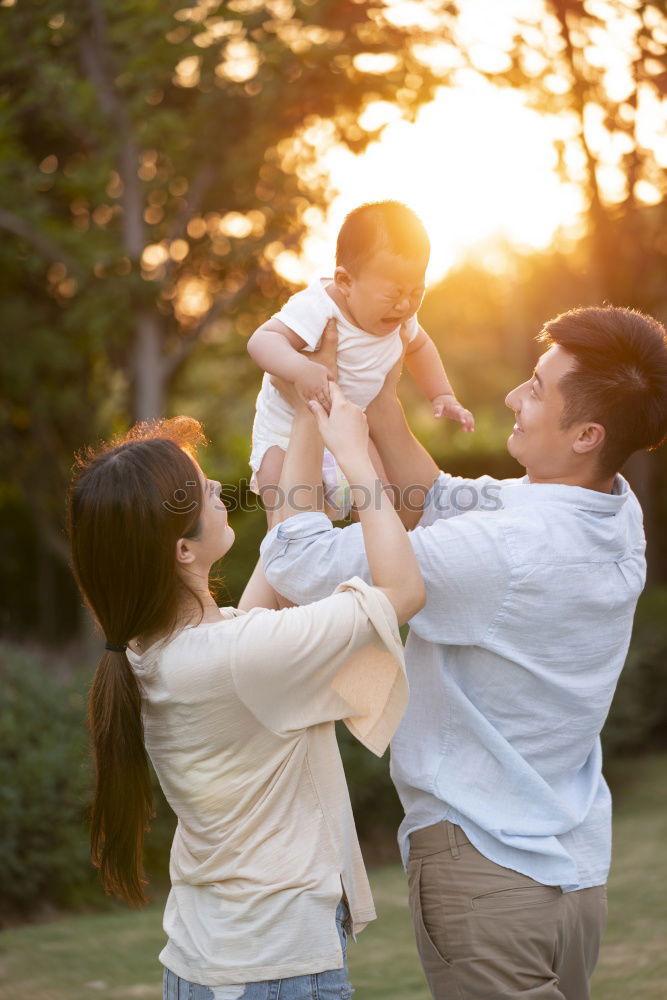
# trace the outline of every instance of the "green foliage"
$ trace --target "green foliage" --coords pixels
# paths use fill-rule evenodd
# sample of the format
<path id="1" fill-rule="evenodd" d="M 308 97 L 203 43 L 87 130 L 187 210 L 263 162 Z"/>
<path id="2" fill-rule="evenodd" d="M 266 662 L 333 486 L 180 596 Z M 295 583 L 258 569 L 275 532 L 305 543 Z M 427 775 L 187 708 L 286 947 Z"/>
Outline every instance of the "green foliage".
<path id="1" fill-rule="evenodd" d="M 656 587 L 646 591 L 639 599 L 631 645 L 603 734 L 603 742 L 606 758 L 612 758 L 642 752 L 657 746 L 664 746 L 667 738 L 667 587 Z"/>
<path id="2" fill-rule="evenodd" d="M 389 774 L 389 752 L 379 758 L 364 748 L 349 732 L 345 726 L 340 723 L 337 727 L 337 736 L 345 771 L 358 833 L 362 840 L 369 840 L 378 837 L 379 841 L 392 838 L 403 816 L 403 810 Z"/>
<path id="3" fill-rule="evenodd" d="M 37 904 L 50 903 L 62 905 L 74 903 L 91 881 L 85 833 L 85 812 L 88 782 L 83 731 L 84 699 L 81 683 L 63 684 L 50 679 L 38 657 L 3 644 L 0 650 L 0 865 L 3 884 L 0 918 L 12 911 L 29 911 Z"/>
<path id="4" fill-rule="evenodd" d="M 25 916 L 50 908 L 105 904 L 105 898 L 89 858 L 87 817 L 91 794 L 91 769 L 86 727 L 87 676 L 80 672 L 74 680 L 65 682 L 55 677 L 46 655 L 4 643 L 0 644 L 0 870 L 2 874 L 2 892 L 0 896 L 0 924 L 17 916 Z M 146 840 L 145 861 L 150 881 L 161 885 L 166 881 L 169 851 L 175 820 L 155 781 L 156 815 Z"/>
<path id="5" fill-rule="evenodd" d="M 88 0 L 64 6 L 59 0 L 4 5 L 0 41 L 0 287 L 6 335 L 0 345 L 0 467 L 22 501 L 42 549 L 62 565 L 68 561 L 63 532 L 63 498 L 74 451 L 144 419 L 196 409 L 223 451 L 233 448 L 239 425 L 249 430 L 259 377 L 245 354 L 246 337 L 289 290 L 272 265 L 281 249 L 297 249 L 311 216 L 325 209 L 332 193 L 318 157 L 336 140 L 360 151 L 375 135 L 356 124 L 365 104 L 378 99 L 393 101 L 408 115 L 433 95 L 437 75 L 418 63 L 409 43 L 410 31 L 382 18 L 382 0 L 311 0 L 185 4 L 155 0 Z M 390 53 L 396 68 L 380 75 L 358 68 L 356 55 Z M 16 572 L 3 580 L 16 594 L 28 591 L 26 576 Z M 19 607 L 12 633 L 22 635 L 26 609 Z M 52 638 L 41 614 L 35 624 L 42 637 Z M 49 597 L 56 606 L 60 592 L 53 583 Z"/>

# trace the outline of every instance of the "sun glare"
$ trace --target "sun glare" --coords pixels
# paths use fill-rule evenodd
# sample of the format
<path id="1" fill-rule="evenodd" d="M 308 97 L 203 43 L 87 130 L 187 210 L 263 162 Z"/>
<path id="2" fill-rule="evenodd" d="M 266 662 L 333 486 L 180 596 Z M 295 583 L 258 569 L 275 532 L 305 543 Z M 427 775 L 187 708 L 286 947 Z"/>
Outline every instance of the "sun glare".
<path id="1" fill-rule="evenodd" d="M 311 143 L 319 162 L 306 164 L 300 171 L 315 180 L 320 165 L 327 170 L 337 194 L 324 220 L 314 220 L 300 255 L 288 249 L 275 260 L 275 267 L 292 282 L 307 282 L 314 271 L 331 274 L 336 234 L 346 213 L 362 202 L 393 198 L 405 202 L 421 216 L 433 243 L 428 282 L 438 281 L 453 265 L 472 255 L 494 270 L 506 264 L 505 246 L 527 251 L 545 249 L 558 239 L 562 245 L 572 244 L 584 233 L 587 163 L 579 138 L 580 124 L 574 111 L 545 114 L 528 107 L 528 97 L 519 90 L 492 84 L 483 74 L 506 70 L 518 17 L 528 38 L 543 38 L 539 25 L 553 28 L 553 51 L 559 51 L 559 26 L 541 0 L 513 0 L 505 4 L 468 0 L 458 10 L 455 39 L 430 44 L 414 43 L 413 54 L 423 64 L 451 73 L 452 84 L 437 91 L 433 101 L 421 108 L 413 123 L 403 120 L 397 107 L 382 100 L 368 104 L 358 121 L 364 131 L 383 129 L 379 138 L 358 156 L 342 145 L 331 146 L 321 122 Z M 608 98 L 619 103 L 619 118 L 623 120 L 624 102 L 632 91 L 638 17 L 635 2 L 620 6 L 608 0 L 588 0 L 587 7 L 600 21 L 592 31 L 586 59 L 600 69 Z M 587 141 L 597 160 L 596 174 L 602 199 L 612 206 L 628 196 L 623 160 L 633 142 L 622 128 L 608 128 L 603 107 L 588 103 L 584 122 Z M 637 90 L 637 109 L 632 114 L 638 143 L 654 151 L 658 169 L 667 165 L 667 102 L 655 94 L 653 86 L 640 84 Z M 443 13 L 440 0 L 385 0 L 386 17 L 398 25 L 434 29 Z M 547 93 L 564 94 L 571 85 L 561 71 L 549 71 L 549 45 L 545 52 L 527 47 L 523 66 L 529 76 L 547 72 L 543 82 Z M 647 206 L 661 200 L 661 185 L 650 176 L 637 181 L 632 193 Z M 364 72 L 386 72 L 394 56 L 367 53 L 357 57 Z M 569 181 L 559 174 L 559 153 Z M 185 79 L 194 68 L 183 67 Z"/>
<path id="2" fill-rule="evenodd" d="M 303 276 L 292 254 L 285 276 L 293 280 L 305 280 L 313 270 L 331 273 L 336 233 L 346 213 L 361 202 L 391 198 L 406 202 L 423 218 L 433 244 L 428 279 L 436 282 L 463 256 L 504 242 L 525 249 L 548 247 L 558 229 L 577 235 L 583 205 L 581 192 L 574 184 L 565 184 L 557 177 L 554 140 L 567 131 L 567 124 L 528 109 L 520 92 L 495 87 L 472 72 L 464 75 L 458 88 L 440 90 L 433 102 L 423 108 L 414 123 L 402 121 L 393 106 L 380 102 L 367 108 L 361 124 L 370 129 L 388 121 L 380 140 L 357 157 L 340 145 L 329 150 L 325 159 L 334 187 L 340 192 L 332 204 L 324 227 L 307 237 L 302 258 Z"/>

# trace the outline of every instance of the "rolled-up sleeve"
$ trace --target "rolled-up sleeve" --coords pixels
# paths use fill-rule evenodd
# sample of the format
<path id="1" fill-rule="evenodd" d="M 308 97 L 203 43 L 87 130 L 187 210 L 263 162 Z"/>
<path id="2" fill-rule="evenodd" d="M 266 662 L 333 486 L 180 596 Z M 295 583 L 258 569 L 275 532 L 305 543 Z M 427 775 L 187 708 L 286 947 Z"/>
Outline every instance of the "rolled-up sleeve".
<path id="1" fill-rule="evenodd" d="M 519 482 L 513 479 L 499 480 L 487 475 L 472 479 L 467 479 L 440 472 L 425 499 L 422 516 L 419 523 L 419 527 L 426 527 L 442 519 L 447 519 L 475 511 L 491 512 L 502 508 L 502 490 L 504 486 Z"/>
<path id="2" fill-rule="evenodd" d="M 441 516 L 432 523 L 416 528 L 408 534 L 426 585 L 426 605 L 410 622 L 410 628 L 427 641 L 445 644 L 474 645 L 486 634 L 502 607 L 511 579 L 510 557 L 500 522 L 489 512 L 477 510 L 463 517 Z M 371 581 L 360 524 L 336 529 L 323 513 L 297 515 L 277 526 L 265 537 L 261 549 L 262 561 L 267 580 L 280 593 L 297 604 L 307 604 L 331 594 L 337 585 L 352 575 Z"/>
<path id="3" fill-rule="evenodd" d="M 275 526 L 264 539 L 260 548 L 260 555 L 266 579 L 273 588 L 289 600 L 300 605 L 308 604 L 331 595 L 338 585 L 355 575 L 370 584 L 370 578 L 361 525 L 357 524 L 343 528 L 335 528 L 323 512 L 298 514 Z"/>
<path id="4" fill-rule="evenodd" d="M 341 528 L 334 527 L 324 513 L 300 513 L 275 526 L 262 541 L 260 552 L 265 576 L 272 587 L 289 600 L 302 606 L 330 595 L 338 585 L 353 575 L 370 583 L 370 578 L 361 524 L 356 524 Z M 475 512 L 492 513 L 502 508 L 502 487 L 516 480 L 498 480 L 488 476 L 472 479 L 457 478 L 442 472 L 427 495 L 419 528 L 428 528 L 438 523 Z M 443 552 L 443 572 L 449 572 L 451 568 L 447 553 Z M 421 546 L 416 555 L 421 559 Z M 426 546 L 430 544 L 426 535 Z"/>

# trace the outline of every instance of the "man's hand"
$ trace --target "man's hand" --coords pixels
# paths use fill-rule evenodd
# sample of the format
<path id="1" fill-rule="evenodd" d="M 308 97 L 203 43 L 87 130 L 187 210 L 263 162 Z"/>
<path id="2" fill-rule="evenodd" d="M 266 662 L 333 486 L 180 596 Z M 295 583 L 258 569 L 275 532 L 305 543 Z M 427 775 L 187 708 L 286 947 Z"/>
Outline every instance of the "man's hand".
<path id="1" fill-rule="evenodd" d="M 338 377 L 337 358 L 338 331 L 336 320 L 332 318 L 327 323 L 323 331 L 319 346 L 315 351 L 308 353 L 308 357 L 312 361 L 324 366 L 327 370 L 329 379 L 336 382 Z"/>
<path id="2" fill-rule="evenodd" d="M 460 423 L 464 431 L 470 432 L 474 431 L 474 418 L 471 412 L 464 408 L 458 401 L 453 393 L 445 393 L 434 397 L 431 401 L 434 416 L 437 420 L 444 415 L 445 416 Z"/>
<path id="3" fill-rule="evenodd" d="M 301 353 L 308 366 L 304 366 L 304 377 L 297 379 L 293 385 L 275 376 L 271 376 L 271 383 L 291 406 L 296 408 L 299 403 L 314 399 L 321 404 L 327 413 L 330 409 L 331 403 L 328 386 L 328 381 L 337 379 L 337 351 L 338 331 L 335 319 L 330 319 L 325 326 L 317 351 Z"/>
<path id="4" fill-rule="evenodd" d="M 330 407 L 329 384 L 328 371 L 325 365 L 302 358 L 302 368 L 295 379 L 294 384 L 297 393 L 306 403 L 315 400 L 328 411 Z"/>

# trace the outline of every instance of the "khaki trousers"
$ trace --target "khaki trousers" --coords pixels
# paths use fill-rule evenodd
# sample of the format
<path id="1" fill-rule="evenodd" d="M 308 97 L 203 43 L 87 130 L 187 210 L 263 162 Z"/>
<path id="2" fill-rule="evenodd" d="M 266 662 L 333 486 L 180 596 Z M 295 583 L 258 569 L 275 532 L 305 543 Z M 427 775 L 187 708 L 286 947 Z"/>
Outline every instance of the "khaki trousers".
<path id="1" fill-rule="evenodd" d="M 433 998 L 446 1000 L 589 1000 L 589 981 L 596 964 L 607 911 L 606 888 L 602 886 L 566 893 L 489 861 L 472 846 L 459 826 L 444 821 L 411 833 L 408 871 L 410 903 L 420 957 Z"/>

